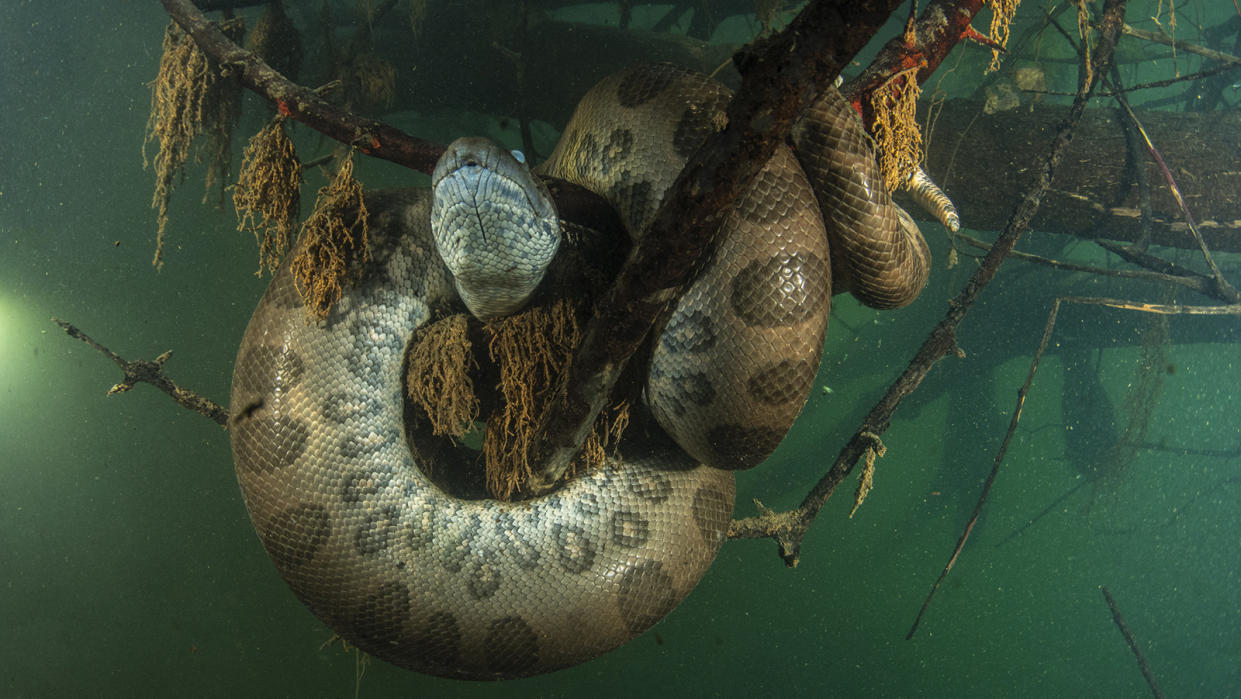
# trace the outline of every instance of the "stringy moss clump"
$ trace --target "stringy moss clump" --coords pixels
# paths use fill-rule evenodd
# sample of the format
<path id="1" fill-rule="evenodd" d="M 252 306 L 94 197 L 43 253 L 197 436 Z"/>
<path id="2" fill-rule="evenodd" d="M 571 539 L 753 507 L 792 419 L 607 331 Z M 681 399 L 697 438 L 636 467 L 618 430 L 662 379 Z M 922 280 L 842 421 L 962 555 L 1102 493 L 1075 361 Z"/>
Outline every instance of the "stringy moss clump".
<path id="1" fill-rule="evenodd" d="M 352 104 L 363 109 L 379 106 L 389 106 L 395 94 L 396 88 L 396 71 L 392 64 L 370 52 L 356 55 L 343 69 L 340 78 L 345 87 L 346 99 Z"/>
<path id="2" fill-rule="evenodd" d="M 325 318 L 333 305 L 340 299 L 347 274 L 356 262 L 364 261 L 367 257 L 367 226 L 368 212 L 364 203 L 361 185 L 353 178 L 353 154 L 351 150 L 340 166 L 331 184 L 319 190 L 314 211 L 303 224 L 300 235 L 303 242 L 301 252 L 292 260 L 292 270 L 298 291 L 313 320 Z"/>
<path id="3" fill-rule="evenodd" d="M 302 167 L 292 142 L 284 129 L 284 118 L 277 117 L 251 139 L 245 150 L 233 198 L 238 220 L 238 230 L 252 232 L 259 246 L 259 275 L 265 269 L 274 273 L 291 240 L 294 226 L 299 216 Z"/>
<path id="4" fill-rule="evenodd" d="M 267 9 L 255 24 L 245 45 L 274 70 L 290 80 L 296 81 L 302 67 L 302 38 L 284 10 L 284 3 L 279 0 L 270 0 L 267 5 Z"/>
<path id="5" fill-rule="evenodd" d="M 580 329 L 572 309 L 567 302 L 559 300 L 549 308 L 536 306 L 519 313 L 493 321 L 487 326 L 490 334 L 489 355 L 500 366 L 500 390 L 504 398 L 503 407 L 489 416 L 483 450 L 488 490 L 497 498 L 509 499 L 533 474 L 527 455 L 544 406 L 559 377 L 567 366 L 572 352 L 580 340 Z"/>
<path id="6" fill-rule="evenodd" d="M 1011 23 L 1021 0 L 987 0 L 987 4 L 992 8 L 992 14 L 988 37 L 1000 47 L 992 49 L 992 61 L 985 72 L 989 73 L 999 69 L 1000 64 L 1001 48 L 1005 49 L 1010 33 Z"/>
<path id="7" fill-rule="evenodd" d="M 873 487 L 876 459 L 884 456 L 886 452 L 886 446 L 882 444 L 878 435 L 868 432 L 863 435 L 872 440 L 871 445 L 867 447 L 863 455 L 863 470 L 854 497 L 854 503 L 849 514 L 849 518 L 853 517 L 862 504 Z"/>
<path id="8" fill-rule="evenodd" d="M 609 454 L 616 456 L 620 439 L 629 423 L 629 402 L 622 402 L 602 411 L 583 444 L 581 456 L 571 465 L 570 474 L 575 472 L 579 465 L 588 469 L 603 464 Z"/>
<path id="9" fill-rule="evenodd" d="M 537 426 L 562 377 L 582 336 L 572 304 L 563 299 L 546 306 L 537 306 L 488 324 L 484 330 L 490 337 L 488 345 L 490 360 L 499 366 L 501 406 L 487 416 L 482 451 L 486 488 L 493 497 L 508 501 L 523 490 L 534 472 L 528 458 Z M 478 418 L 480 406 L 469 371 L 476 368 L 467 331 L 468 317 L 455 314 L 422 329 L 409 355 L 407 390 L 413 403 L 430 419 L 433 434 L 460 438 L 467 433 Z M 613 454 L 629 421 L 628 404 L 623 402 L 604 411 L 596 421 L 570 474 L 580 467 L 591 468 L 602 464 L 609 454 Z"/>
<path id="10" fill-rule="evenodd" d="M 917 167 L 921 157 L 922 136 L 916 120 L 916 106 L 920 90 L 915 77 L 919 67 L 915 66 L 904 70 L 894 75 L 872 92 L 871 101 L 874 117 L 874 136 L 879 152 L 879 166 L 886 189 L 891 192 L 904 185 Z"/>
<path id="11" fill-rule="evenodd" d="M 420 330 L 417 342 L 411 347 L 408 362 L 407 392 L 411 400 L 425 412 L 431 423 L 433 434 L 461 438 L 471 429 L 479 414 L 480 406 L 470 374 L 471 368 L 477 368 L 467 334 L 468 315 L 455 313 Z"/>
<path id="12" fill-rule="evenodd" d="M 239 114 L 240 87 L 237 81 L 222 77 L 219 66 L 198 49 L 192 38 L 171 21 L 165 32 L 159 70 L 156 79 L 149 84 L 152 90 L 151 108 L 143 144 L 144 167 L 151 167 L 152 162 L 147 156 L 147 145 L 158 142 L 158 150 L 153 161 L 156 177 L 152 206 L 157 212 L 157 238 L 153 266 L 162 267 L 165 236 L 168 219 L 168 207 L 175 179 L 184 179 L 184 169 L 198 135 L 205 135 L 211 159 L 207 172 L 207 198 L 213 186 L 225 183 L 230 163 L 231 132 Z M 240 20 L 224 22 L 221 28 L 230 38 L 237 39 L 245 29 Z M 196 163 L 202 159 L 202 146 L 194 154 Z"/>
<path id="13" fill-rule="evenodd" d="M 428 0 L 409 0 L 408 5 L 408 19 L 412 36 L 416 42 L 422 38 L 423 33 L 429 13 L 429 4 Z"/>

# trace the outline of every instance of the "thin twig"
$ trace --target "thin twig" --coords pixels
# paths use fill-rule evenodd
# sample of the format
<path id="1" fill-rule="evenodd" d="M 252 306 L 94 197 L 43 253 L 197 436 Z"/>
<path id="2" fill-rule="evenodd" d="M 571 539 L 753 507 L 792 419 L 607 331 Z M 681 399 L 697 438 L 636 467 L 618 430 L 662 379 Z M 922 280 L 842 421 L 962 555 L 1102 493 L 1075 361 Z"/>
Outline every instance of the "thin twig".
<path id="1" fill-rule="evenodd" d="M 1041 359 L 1050 341 L 1061 302 L 1058 298 L 1053 304 L 1039 345 L 1032 361 L 1025 381 L 1018 391 L 1016 405 L 1013 411 L 1009 427 L 995 456 L 991 470 L 984 484 L 974 509 L 948 561 L 930 590 L 905 638 L 909 640 L 913 637 L 935 594 L 954 565 L 979 518 L 1020 420 L 1025 401 L 1037 371 Z"/>
<path id="2" fill-rule="evenodd" d="M 1154 32 L 1138 29 L 1126 24 L 1123 29 L 1125 35 L 1152 42 L 1174 47 L 1175 49 L 1199 55 L 1209 59 L 1235 64 L 1241 64 L 1241 58 L 1223 52 L 1217 51 L 1195 44 L 1176 40 L 1162 31 Z"/>
<path id="3" fill-rule="evenodd" d="M 1081 116 L 1098 80 L 1108 70 L 1123 21 L 1126 0 L 1109 0 L 1105 4 L 1100 25 L 1100 38 L 1093 58 L 1088 67 L 1084 60 L 1079 76 L 1079 90 L 1069 114 L 1057 135 L 1038 181 L 1019 206 L 1005 230 L 985 259 L 990 260 L 1000 251 L 1000 260 L 1015 244 L 1017 239 L 1037 210 L 1042 195 L 1049 188 L 1052 176 L 1071 138 L 1072 130 Z M 1009 428 L 1000 446 L 973 513 L 963 531 L 952 554 L 930 591 L 906 636 L 906 641 L 913 637 L 936 591 L 954 565 L 978 519 L 1015 431 L 1030 386 L 1037 368 L 1037 357 L 1041 356 L 1048 342 L 1060 302 L 1058 298 L 1052 308 L 1036 358 L 1018 395 Z"/>
<path id="4" fill-rule="evenodd" d="M 1110 610 L 1115 624 L 1133 653 L 1152 693 L 1157 698 L 1162 699 L 1163 695 L 1137 641 L 1128 628 L 1126 623 L 1117 606 L 1114 599 L 1106 586 L 1101 586 L 1101 590 Z"/>
<path id="5" fill-rule="evenodd" d="M 1155 271 L 1124 269 L 1110 269 L 1078 264 L 1014 250 L 1009 254 L 1013 258 L 1069 272 L 1082 272 L 1097 276 L 1135 279 L 1180 285 L 1208 296 L 1214 296 L 1215 286 L 1210 278 L 1154 256 L 1136 253 L 1125 247 L 1101 240 L 1095 240 L 1096 244 L 1132 263 L 1147 267 Z M 953 238 L 982 250 L 989 250 L 992 245 L 966 234 L 956 233 Z"/>
<path id="6" fill-rule="evenodd" d="M 907 635 L 906 640 L 912 638 L 934 595 L 955 563 L 980 515 L 1009 445 L 1015 433 L 1027 395 L 1053 332 L 1060 307 L 1064 304 L 1096 305 L 1120 309 L 1161 314 L 1212 315 L 1241 315 L 1241 305 L 1217 306 L 1191 306 L 1141 303 L 1115 298 L 1062 296 L 1055 299 L 1050 310 L 1038 348 L 1035 353 L 1025 382 L 1018 392 L 1017 401 L 1008 429 L 994 460 L 991 472 L 985 482 L 974 510 L 948 562 L 933 585 Z M 1015 533 L 1019 533 L 1035 521 L 1032 520 Z"/>
<path id="7" fill-rule="evenodd" d="M 206 416 L 227 429 L 228 409 L 198 394 L 180 387 L 163 374 L 163 366 L 172 355 L 171 349 L 165 352 L 152 361 L 146 360 L 128 361 L 99 343 L 68 322 L 55 318 L 50 319 L 59 326 L 71 337 L 81 340 L 112 360 L 123 372 L 123 380 L 109 388 L 107 396 L 131 390 L 138 383 L 149 383 L 167 394 L 183 407 Z"/>
<path id="8" fill-rule="evenodd" d="M 1153 144 L 1138 118 L 1120 93 L 1114 96 L 1122 107 L 1141 136 L 1149 154 L 1152 156 L 1164 177 L 1175 200 L 1179 207 L 1192 234 L 1200 249 L 1213 277 L 1213 281 L 1221 297 L 1232 302 L 1241 301 L 1241 294 L 1225 280 L 1191 215 L 1182 195 L 1180 189 L 1158 150 Z"/>

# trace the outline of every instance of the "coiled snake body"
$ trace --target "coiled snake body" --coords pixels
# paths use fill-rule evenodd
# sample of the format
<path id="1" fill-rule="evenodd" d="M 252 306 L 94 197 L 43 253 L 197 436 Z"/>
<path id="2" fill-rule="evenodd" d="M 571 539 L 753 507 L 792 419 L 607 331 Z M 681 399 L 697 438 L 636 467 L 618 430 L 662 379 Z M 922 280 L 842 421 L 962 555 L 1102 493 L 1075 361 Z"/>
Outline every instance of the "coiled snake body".
<path id="1" fill-rule="evenodd" d="M 823 157 L 848 175 L 819 198 L 833 234 L 831 256 L 815 196 L 791 151 L 780 149 L 730 216 L 723 241 L 665 326 L 655 349 L 646 392 L 651 411 L 681 447 L 662 439 L 622 441 L 619 457 L 539 498 L 513 503 L 463 499 L 446 494 L 427 477 L 407 445 L 402 360 L 411 336 L 440 313 L 463 305 L 453 274 L 438 255 L 430 229 L 432 202 L 424 189 L 370 195 L 370 256 L 360 282 L 344 294 L 325 321 L 309 325 L 287 264 L 274 278 L 252 317 L 239 351 L 232 386 L 232 437 L 237 476 L 256 530 L 277 568 L 300 600 L 341 636 L 368 653 L 403 667 L 441 676 L 486 679 L 528 676 L 579 663 L 619 646 L 666 615 L 705 574 L 725 536 L 733 505 L 733 468 L 751 467 L 771 453 L 800 411 L 818 368 L 833 278 L 877 305 L 898 305 L 913 298 L 925 283 L 926 248 L 881 190 L 864 134 L 847 105 L 834 94 L 825 125 L 801 129 L 800 139 L 828 147 Z M 584 98 L 544 172 L 584 183 L 610 199 L 634 232 L 643 230 L 684 161 L 719 122 L 729 95 L 706 77 L 677 68 L 648 66 L 624 71 L 601 82 Z"/>

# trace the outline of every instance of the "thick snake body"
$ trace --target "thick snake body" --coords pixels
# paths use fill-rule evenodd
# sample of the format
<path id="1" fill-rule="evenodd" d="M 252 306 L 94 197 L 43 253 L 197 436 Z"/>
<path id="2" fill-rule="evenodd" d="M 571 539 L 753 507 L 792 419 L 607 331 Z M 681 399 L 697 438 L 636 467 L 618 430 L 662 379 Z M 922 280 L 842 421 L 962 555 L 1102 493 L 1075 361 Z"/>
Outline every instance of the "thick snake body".
<path id="1" fill-rule="evenodd" d="M 579 663 L 619 646 L 669 613 L 706 572 L 726 534 L 735 495 L 731 469 L 755 465 L 773 450 L 804 403 L 819 362 L 834 274 L 848 276 L 852 290 L 866 285 L 870 267 L 899 281 L 885 298 L 917 295 L 926 272 L 889 267 L 920 263 L 926 244 L 862 241 L 889 259 L 858 264 L 835 260 L 808 179 L 790 152 L 781 149 L 731 215 L 722 241 L 663 329 L 652 358 L 646 400 L 673 439 L 644 434 L 621 442 L 619 457 L 540 498 L 512 503 L 450 496 L 425 474 L 440 465 L 411 444 L 419 440 L 404 409 L 403 365 L 406 348 L 420 327 L 464 305 L 452 274 L 438 254 L 430 232 L 431 196 L 423 189 L 367 195 L 371 250 L 359 277 L 322 322 L 309 323 L 288 265 L 278 272 L 254 313 L 239 350 L 232 386 L 232 437 L 237 476 L 254 525 L 273 562 L 299 599 L 339 635 L 374 656 L 410 669 L 448 677 L 494 679 L 533 675 Z M 703 76 L 670 67 L 643 67 L 606 79 L 585 98 L 544 171 L 585 183 L 611 200 L 636 235 L 650 220 L 668 183 L 711 128 L 718 128 L 728 94 Z M 900 221 L 885 198 L 856 204 L 863 217 Z M 830 128 L 860 131 L 855 116 Z"/>

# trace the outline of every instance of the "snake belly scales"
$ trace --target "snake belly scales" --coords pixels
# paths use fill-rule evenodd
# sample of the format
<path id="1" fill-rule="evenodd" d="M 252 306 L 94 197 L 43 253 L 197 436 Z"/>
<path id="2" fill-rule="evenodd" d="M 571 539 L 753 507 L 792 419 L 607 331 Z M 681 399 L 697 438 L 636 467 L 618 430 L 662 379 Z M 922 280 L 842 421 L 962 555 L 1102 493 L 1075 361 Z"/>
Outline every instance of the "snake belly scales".
<path id="1" fill-rule="evenodd" d="M 773 451 L 804 404 L 818 367 L 832 293 L 848 290 L 873 307 L 895 307 L 914 299 L 925 283 L 930 255 L 916 227 L 883 190 L 866 135 L 849 105 L 834 89 L 794 131 L 802 164 L 782 146 L 739 201 L 708 264 L 681 300 L 657 341 L 645 393 L 650 410 L 681 446 L 622 440 L 618 457 L 542 496 L 518 502 L 455 498 L 434 485 L 406 444 L 402 383 L 404 352 L 415 333 L 446 307 L 461 306 L 452 279 L 431 238 L 428 189 L 368 194 L 370 253 L 364 274 L 322 321 L 310 324 L 286 261 L 253 313 L 240 348 L 231 388 L 232 443 L 236 474 L 254 526 L 273 563 L 298 598 L 341 637 L 373 656 L 415 671 L 454 678 L 501 679 L 534 675 L 581 663 L 627 642 L 670 612 L 707 571 L 725 537 L 734 505 L 734 469 L 756 465 Z M 720 122 L 730 93 L 706 76 L 671 66 L 641 66 L 605 78 L 583 98 L 542 173 L 582 183 L 609 199 L 631 231 L 642 231 L 686 159 Z"/>

